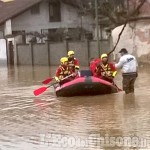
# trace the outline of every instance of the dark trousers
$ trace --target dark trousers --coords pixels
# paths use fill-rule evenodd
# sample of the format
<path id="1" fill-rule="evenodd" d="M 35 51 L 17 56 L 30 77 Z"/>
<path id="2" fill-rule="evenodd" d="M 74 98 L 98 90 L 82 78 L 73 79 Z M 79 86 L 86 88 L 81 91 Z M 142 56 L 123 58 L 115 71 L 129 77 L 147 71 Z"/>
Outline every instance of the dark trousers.
<path id="1" fill-rule="evenodd" d="M 137 74 L 129 74 L 127 75 L 123 75 L 123 84 L 122 82 L 123 86 L 123 89 L 127 95 L 129 93 L 134 93 L 134 84 L 137 77 Z"/>

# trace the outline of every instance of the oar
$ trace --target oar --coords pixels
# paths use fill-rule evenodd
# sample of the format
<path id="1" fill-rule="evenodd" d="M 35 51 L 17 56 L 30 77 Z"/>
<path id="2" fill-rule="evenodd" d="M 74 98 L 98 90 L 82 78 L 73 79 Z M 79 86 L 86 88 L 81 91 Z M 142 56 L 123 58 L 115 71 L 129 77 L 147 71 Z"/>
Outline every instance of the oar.
<path id="1" fill-rule="evenodd" d="M 114 82 L 114 80 L 112 84 L 116 87 L 118 91 L 124 91 L 118 87 Z"/>
<path id="2" fill-rule="evenodd" d="M 55 83 L 46 87 L 41 87 L 33 91 L 34 95 L 37 96 L 41 94 L 45 91 L 48 90 L 46 89 L 50 87 L 55 84 L 57 83 Z"/>
<path id="3" fill-rule="evenodd" d="M 51 82 L 54 78 L 53 76 L 52 78 L 48 78 L 41 82 L 44 84 L 47 84 Z M 80 76 L 80 71 L 79 72 L 78 70 L 77 75 Z"/>
<path id="4" fill-rule="evenodd" d="M 59 82 L 56 82 L 46 87 L 44 87 L 44 86 L 37 89 L 33 91 L 34 95 L 37 96 L 41 94 L 45 91 L 48 90 L 46 89 L 52 86 L 57 83 Z M 70 75 L 69 75 L 62 79 L 60 80 L 62 81 L 74 75 L 72 74 Z"/>
<path id="5" fill-rule="evenodd" d="M 48 78 L 41 82 L 44 84 L 47 84 L 51 82 L 54 78 L 55 77 L 51 78 Z"/>

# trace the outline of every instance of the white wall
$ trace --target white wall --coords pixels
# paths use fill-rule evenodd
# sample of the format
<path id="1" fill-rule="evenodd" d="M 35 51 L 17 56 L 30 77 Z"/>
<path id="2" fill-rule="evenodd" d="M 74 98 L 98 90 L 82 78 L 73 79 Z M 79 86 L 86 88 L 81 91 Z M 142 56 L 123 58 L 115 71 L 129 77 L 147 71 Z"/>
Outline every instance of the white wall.
<path id="1" fill-rule="evenodd" d="M 6 40 L 4 39 L 0 39 L 0 59 L 5 59 L 5 61 L 7 57 L 6 52 Z"/>
<path id="2" fill-rule="evenodd" d="M 129 52 L 130 53 L 136 56 L 140 61 L 145 62 L 150 61 L 150 21 L 148 20 L 144 20 L 146 21 L 141 21 L 133 22 L 127 25 L 121 36 L 120 40 L 115 51 L 116 55 L 121 48 L 126 48 Z M 119 34 L 123 26 L 121 26 L 116 28 L 112 31 L 113 43 L 114 46 L 118 38 L 118 34 Z"/>
<path id="3" fill-rule="evenodd" d="M 0 39 L 0 65 L 3 64 L 7 64 L 7 60 L 6 47 L 6 40 L 4 39 Z"/>
<path id="4" fill-rule="evenodd" d="M 12 20 L 12 29 L 15 30 L 26 30 L 27 32 L 34 31 L 39 31 L 40 33 L 41 29 L 45 29 L 53 27 L 58 26 L 58 23 L 52 24 L 49 23 L 48 10 L 48 5 L 45 4 L 47 3 L 42 3 L 40 6 L 40 14 L 32 15 L 29 9 L 28 11 L 27 11 L 13 19 Z"/>
<path id="5" fill-rule="evenodd" d="M 61 2 L 61 6 L 62 16 L 61 14 L 62 20 L 62 26 L 65 26 L 67 28 L 80 26 L 80 17 L 78 15 L 78 9 L 76 9 L 70 6 L 71 5 L 66 5 L 62 3 Z"/>
<path id="6" fill-rule="evenodd" d="M 30 10 L 27 11 L 13 19 L 12 20 L 12 30 L 17 30 L 15 31 L 21 30 L 25 30 L 28 32 L 32 31 L 36 31 L 41 32 L 41 29 L 58 28 L 76 27 L 80 27 L 81 25 L 81 17 L 79 17 L 78 13 L 78 9 L 73 7 L 72 6 L 61 3 L 61 17 L 62 21 L 60 22 L 53 22 L 55 23 L 49 22 L 49 8 L 48 3 L 44 2 L 40 4 L 40 14 L 36 15 L 31 15 Z M 93 20 L 91 16 L 87 17 L 86 15 L 84 18 L 83 16 L 83 27 L 85 27 L 87 29 L 91 30 L 91 25 L 93 22 Z"/>
<path id="7" fill-rule="evenodd" d="M 131 53 L 137 57 L 140 62 L 143 62 L 150 63 L 150 20 L 148 19 L 139 20 L 131 22 L 127 25 L 121 36 L 120 40 L 117 47 L 115 51 L 115 54 L 117 54 L 117 53 L 120 49 L 124 47 L 128 49 L 129 53 Z M 139 17 L 150 17 L 150 0 L 146 0 L 144 4 L 139 11 L 140 11 Z M 116 28 L 112 31 L 113 41 L 113 45 L 116 43 L 118 36 L 122 28 L 122 26 Z M 137 3 L 139 2 L 137 1 L 136 1 Z M 132 2 L 131 0 L 130 2 Z"/>
<path id="8" fill-rule="evenodd" d="M 118 51 L 122 48 L 127 48 L 132 54 L 133 48 L 133 34 L 132 30 L 129 26 L 128 23 L 122 34 L 120 38 L 120 40 L 116 48 L 115 52 L 118 53 Z M 113 45 L 115 45 L 118 39 L 118 36 L 121 31 L 123 27 L 123 26 L 123 25 L 116 28 L 112 31 L 113 43 Z"/>
<path id="9" fill-rule="evenodd" d="M 85 15 L 81 16 L 79 13 L 79 9 L 77 8 L 75 8 L 69 5 L 67 5 L 63 3 L 62 4 L 62 24 L 67 27 L 69 28 L 70 27 L 81 27 L 87 30 L 92 31 L 92 28 L 94 20 L 91 15 Z"/>

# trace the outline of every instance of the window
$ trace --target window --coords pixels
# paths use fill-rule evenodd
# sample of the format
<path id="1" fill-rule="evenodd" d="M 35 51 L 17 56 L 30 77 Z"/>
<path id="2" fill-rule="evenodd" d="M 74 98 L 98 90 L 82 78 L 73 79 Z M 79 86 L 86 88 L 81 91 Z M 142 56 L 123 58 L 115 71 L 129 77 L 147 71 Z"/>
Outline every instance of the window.
<path id="1" fill-rule="evenodd" d="M 56 42 L 61 41 L 63 40 L 63 29 L 62 28 L 59 28 L 55 29 L 48 29 L 48 39 L 53 42 L 54 42 L 58 41 Z"/>
<path id="2" fill-rule="evenodd" d="M 17 36 L 22 36 L 18 39 L 21 43 L 26 43 L 25 40 L 26 42 L 25 37 L 25 31 L 23 30 L 21 31 L 12 31 L 12 35 L 16 37 Z M 21 41 L 22 41 L 23 42 L 21 42 Z"/>
<path id="3" fill-rule="evenodd" d="M 50 3 L 49 6 L 49 21 L 52 22 L 60 22 L 61 20 L 61 13 L 60 6 L 60 2 L 56 2 L 58 3 Z"/>
<path id="4" fill-rule="evenodd" d="M 34 5 L 31 9 L 31 14 L 39 14 L 40 12 L 40 6 L 41 5 L 38 4 Z"/>

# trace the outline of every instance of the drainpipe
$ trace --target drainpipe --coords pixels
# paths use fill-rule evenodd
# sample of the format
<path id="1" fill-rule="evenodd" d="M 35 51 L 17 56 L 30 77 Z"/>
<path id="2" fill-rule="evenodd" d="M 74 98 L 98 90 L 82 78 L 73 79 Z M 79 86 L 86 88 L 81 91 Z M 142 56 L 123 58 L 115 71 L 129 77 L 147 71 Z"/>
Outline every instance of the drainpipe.
<path id="1" fill-rule="evenodd" d="M 97 38 L 97 44 L 98 54 L 98 58 L 100 55 L 100 49 L 99 36 L 99 29 L 98 16 L 98 0 L 95 0 L 95 10 L 96 24 Z"/>

